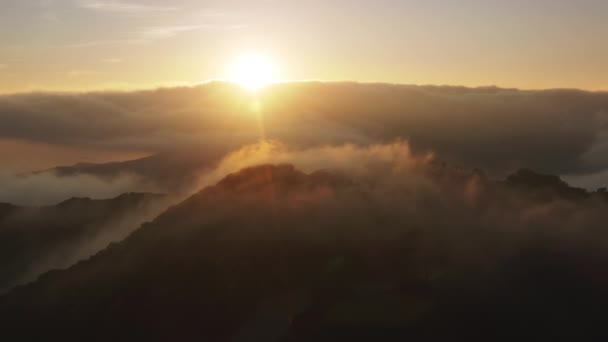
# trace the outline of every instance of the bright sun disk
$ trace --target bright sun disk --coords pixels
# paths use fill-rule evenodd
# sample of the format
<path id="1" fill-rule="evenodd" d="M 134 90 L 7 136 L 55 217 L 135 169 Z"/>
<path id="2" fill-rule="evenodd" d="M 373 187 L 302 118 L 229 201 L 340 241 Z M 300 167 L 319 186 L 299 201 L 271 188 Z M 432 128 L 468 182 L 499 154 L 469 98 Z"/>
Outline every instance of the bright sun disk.
<path id="1" fill-rule="evenodd" d="M 250 90 L 257 90 L 275 81 L 276 71 L 274 64 L 266 57 L 261 55 L 248 55 L 240 58 L 233 65 L 231 72 L 230 80 Z"/>

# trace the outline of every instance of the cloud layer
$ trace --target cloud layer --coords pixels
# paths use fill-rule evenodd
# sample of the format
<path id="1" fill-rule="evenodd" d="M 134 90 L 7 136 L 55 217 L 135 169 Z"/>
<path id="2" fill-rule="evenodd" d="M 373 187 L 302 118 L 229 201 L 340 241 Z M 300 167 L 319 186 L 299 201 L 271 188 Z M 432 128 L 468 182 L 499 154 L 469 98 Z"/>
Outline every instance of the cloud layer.
<path id="1" fill-rule="evenodd" d="M 263 138 L 280 141 L 292 147 L 300 148 L 342 144 L 366 145 L 403 139 L 407 140 L 415 152 L 433 152 L 439 159 L 468 166 L 484 168 L 493 174 L 501 175 L 520 167 L 530 167 L 544 172 L 575 175 L 600 173 L 608 168 L 608 158 L 604 151 L 608 143 L 608 94 L 569 90 L 525 91 L 491 88 L 427 87 L 389 85 L 385 84 L 317 83 L 276 84 L 255 96 L 229 84 L 213 83 L 200 86 L 125 93 L 104 92 L 80 94 L 25 94 L 0 97 L 0 138 L 38 142 L 87 150 L 96 148 L 149 152 L 174 151 L 193 146 L 204 146 L 206 150 L 222 155 Z"/>

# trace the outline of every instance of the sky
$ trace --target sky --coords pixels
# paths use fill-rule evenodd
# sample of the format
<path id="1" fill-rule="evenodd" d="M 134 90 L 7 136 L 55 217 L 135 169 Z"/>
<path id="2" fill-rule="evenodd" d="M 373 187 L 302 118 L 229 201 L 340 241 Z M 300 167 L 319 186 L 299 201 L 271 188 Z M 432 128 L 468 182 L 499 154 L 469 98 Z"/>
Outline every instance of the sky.
<path id="1" fill-rule="evenodd" d="M 232 61 L 247 53 L 264 54 L 274 61 L 281 80 L 308 80 L 438 84 L 474 86 L 493 85 L 531 89 L 548 88 L 577 88 L 608 91 L 608 46 L 605 42 L 608 31 L 608 0 L 513 0 L 509 1 L 477 0 L 438 1 L 434 0 L 312 0 L 302 1 L 280 0 L 172 0 L 1 0 L 0 7 L 0 93 L 28 92 L 41 90 L 62 91 L 102 89 L 128 89 L 198 83 L 210 80 L 226 78 Z"/>

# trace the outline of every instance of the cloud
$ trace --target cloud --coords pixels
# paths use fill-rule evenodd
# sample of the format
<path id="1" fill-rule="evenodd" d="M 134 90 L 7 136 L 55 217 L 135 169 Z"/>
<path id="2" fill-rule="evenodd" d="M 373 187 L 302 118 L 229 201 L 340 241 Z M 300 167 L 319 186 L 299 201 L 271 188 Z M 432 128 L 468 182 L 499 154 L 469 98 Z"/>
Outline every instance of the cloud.
<path id="1" fill-rule="evenodd" d="M 416 153 L 430 151 L 439 159 L 458 164 L 485 169 L 497 177 L 520 167 L 528 167 L 549 173 L 581 175 L 602 172 L 608 165 L 608 157 L 602 152 L 608 144 L 608 93 L 566 90 L 526 91 L 492 88 L 426 87 L 378 84 L 326 83 L 283 83 L 270 87 L 256 99 L 236 86 L 224 83 L 211 83 L 195 87 L 185 87 L 132 92 L 103 92 L 79 94 L 25 94 L 0 97 L 0 137 L 88 148 L 98 147 L 156 152 L 179 150 L 187 146 L 205 146 L 222 153 L 259 141 L 262 129 L 266 138 L 282 142 L 291 148 L 308 148 L 330 145 L 352 144 L 362 146 L 405 139 Z M 159 30 L 158 35 L 171 34 L 172 30 Z M 261 108 L 261 112 L 252 111 L 252 107 Z"/>
<path id="2" fill-rule="evenodd" d="M 214 184 L 227 175 L 248 167 L 267 164 L 290 164 L 305 172 L 313 172 L 319 170 L 329 170 L 347 174 L 352 177 L 360 179 L 376 178 L 374 172 L 381 169 L 388 174 L 392 172 L 400 172 L 413 169 L 419 164 L 427 163 L 433 159 L 433 154 L 425 154 L 414 156 L 408 144 L 402 141 L 383 144 L 375 144 L 367 146 L 359 146 L 351 144 L 298 149 L 293 149 L 282 143 L 270 141 L 264 141 L 246 146 L 225 156 L 214 169 L 203 174 L 199 181 L 199 188 L 203 188 Z"/>
<path id="3" fill-rule="evenodd" d="M 141 28 L 133 32 L 129 35 L 131 38 L 108 40 L 95 40 L 73 43 L 65 45 L 65 47 L 74 48 L 78 48 L 111 45 L 143 45 L 152 43 L 158 40 L 172 38 L 180 34 L 200 30 L 238 30 L 246 27 L 245 25 L 237 24 L 208 24 L 198 25 L 176 25 L 154 26 Z"/>
<path id="4" fill-rule="evenodd" d="M 564 175 L 564 180 L 570 184 L 576 186 L 584 188 L 593 190 L 598 189 L 604 187 L 608 187 L 608 169 L 603 171 L 590 173 L 578 174 L 572 174 Z"/>
<path id="5" fill-rule="evenodd" d="M 158 6 L 127 2 L 115 1 L 83 1 L 79 4 L 81 8 L 90 10 L 115 13 L 135 15 L 171 12 L 179 10 L 179 7 L 167 6 Z"/>
<path id="6" fill-rule="evenodd" d="M 48 11 L 41 14 L 41 18 L 47 21 L 58 23 L 61 21 L 60 16 L 58 13 L 52 11 Z"/>
<path id="7" fill-rule="evenodd" d="M 150 27 L 142 29 L 140 33 L 143 39 L 150 40 L 155 40 L 169 38 L 173 37 L 181 33 L 189 32 L 199 30 L 231 30 L 243 28 L 245 26 L 239 25 L 231 25 L 207 24 L 205 25 L 186 25 L 164 26 Z"/>
<path id="8" fill-rule="evenodd" d="M 101 63 L 112 64 L 121 63 L 125 60 L 121 58 L 105 58 L 100 60 Z"/>
<path id="9" fill-rule="evenodd" d="M 71 70 L 67 72 L 67 76 L 71 78 L 77 78 L 93 76 L 101 74 L 101 72 L 96 70 Z"/>
<path id="10" fill-rule="evenodd" d="M 141 39 L 116 39 L 114 40 L 93 40 L 74 43 L 68 44 L 63 47 L 72 48 L 78 48 L 98 46 L 113 45 L 118 45 L 125 44 L 129 45 L 136 44 L 145 44 L 149 42 L 149 41 Z"/>

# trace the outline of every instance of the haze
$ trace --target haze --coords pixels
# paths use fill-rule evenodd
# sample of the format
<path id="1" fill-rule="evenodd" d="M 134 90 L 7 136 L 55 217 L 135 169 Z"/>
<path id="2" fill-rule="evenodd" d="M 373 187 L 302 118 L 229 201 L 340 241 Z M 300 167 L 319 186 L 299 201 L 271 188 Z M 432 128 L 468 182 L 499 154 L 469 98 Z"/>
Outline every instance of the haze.
<path id="1" fill-rule="evenodd" d="M 283 80 L 304 80 L 382 82 L 414 84 L 441 84 L 475 86 L 490 85 L 524 88 L 579 88 L 593 90 L 608 90 L 608 69 L 604 61 L 608 59 L 608 47 L 605 40 L 608 3 L 600 0 L 584 0 L 484 1 L 480 0 L 442 1 L 345 0 L 279 1 L 109 0 L 4 0 L 0 13 L 0 92 L 16 92 L 36 90 L 59 90 L 128 89 L 190 84 L 229 77 L 229 62 L 246 53 L 261 52 L 280 62 Z"/>
<path id="2" fill-rule="evenodd" d="M 596 0 L 481 1 L 237 0 L 3 0 L 0 5 L 0 339 L 14 341 L 212 341 L 223 342 L 350 341 L 608 341 L 604 312 L 608 304 L 608 62 L 608 2 Z"/>

